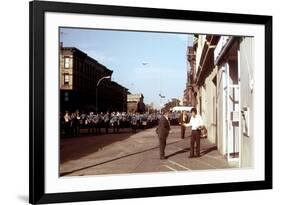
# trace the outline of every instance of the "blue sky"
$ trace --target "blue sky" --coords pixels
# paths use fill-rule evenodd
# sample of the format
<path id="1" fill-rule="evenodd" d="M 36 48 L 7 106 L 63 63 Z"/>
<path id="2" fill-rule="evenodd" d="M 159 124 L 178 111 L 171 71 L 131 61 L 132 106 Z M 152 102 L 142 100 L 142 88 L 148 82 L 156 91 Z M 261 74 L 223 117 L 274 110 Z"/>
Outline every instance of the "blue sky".
<path id="1" fill-rule="evenodd" d="M 174 98 L 182 97 L 186 82 L 186 71 L 187 67 L 186 56 L 186 50 L 189 38 L 187 34 L 162 33 L 148 32 L 118 31 L 108 30 L 84 29 L 62 28 L 60 32 L 60 38 L 64 46 L 75 47 L 83 51 L 93 58 L 113 71 L 112 79 L 122 85 L 128 88 L 131 93 L 143 93 L 145 103 L 149 103 L 153 102 L 155 107 L 159 108 L 160 103 L 159 92 L 166 97 L 161 103 L 166 103 L 169 99 Z M 148 62 L 144 66 L 143 62 Z"/>

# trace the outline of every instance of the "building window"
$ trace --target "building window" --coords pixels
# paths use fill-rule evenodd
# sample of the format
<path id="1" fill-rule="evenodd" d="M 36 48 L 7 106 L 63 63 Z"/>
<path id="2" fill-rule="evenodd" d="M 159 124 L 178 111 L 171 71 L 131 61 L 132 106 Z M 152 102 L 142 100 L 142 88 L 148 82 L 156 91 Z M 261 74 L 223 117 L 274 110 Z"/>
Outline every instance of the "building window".
<path id="1" fill-rule="evenodd" d="M 70 68 L 70 57 L 65 57 L 64 60 L 64 67 L 66 68 Z"/>
<path id="2" fill-rule="evenodd" d="M 70 78 L 69 74 L 65 74 L 64 77 L 64 83 L 65 85 L 69 85 Z"/>

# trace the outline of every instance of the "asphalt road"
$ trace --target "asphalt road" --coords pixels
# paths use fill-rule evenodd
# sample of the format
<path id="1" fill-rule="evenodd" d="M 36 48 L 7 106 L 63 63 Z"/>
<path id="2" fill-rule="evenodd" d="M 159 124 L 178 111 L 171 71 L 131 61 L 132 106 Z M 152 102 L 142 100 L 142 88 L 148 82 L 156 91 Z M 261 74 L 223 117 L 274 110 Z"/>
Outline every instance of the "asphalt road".
<path id="1" fill-rule="evenodd" d="M 154 128 L 144 130 L 140 130 L 136 133 L 132 133 L 130 129 L 121 129 L 119 134 L 105 134 L 93 136 L 87 136 L 83 135 L 79 137 L 61 140 L 60 149 L 60 176 L 73 176 L 94 175 L 109 174 L 132 173 L 154 172 L 171 171 L 187 171 L 207 169 L 221 169 L 234 167 L 227 163 L 223 156 L 218 152 L 215 146 L 206 139 L 201 139 L 201 157 L 189 159 L 189 137 L 191 130 L 187 129 L 185 139 L 180 138 L 180 126 L 172 126 L 171 132 L 167 140 L 166 155 L 169 158 L 165 160 L 159 160 L 159 154 L 158 139 Z"/>

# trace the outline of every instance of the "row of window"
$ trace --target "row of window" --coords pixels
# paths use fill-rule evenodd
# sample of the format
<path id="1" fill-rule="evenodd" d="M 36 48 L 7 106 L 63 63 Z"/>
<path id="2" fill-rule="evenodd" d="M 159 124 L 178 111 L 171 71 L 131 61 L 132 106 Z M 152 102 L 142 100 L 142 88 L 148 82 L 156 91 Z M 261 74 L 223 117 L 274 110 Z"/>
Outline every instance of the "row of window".
<path id="1" fill-rule="evenodd" d="M 64 58 L 64 68 L 66 68 L 66 69 L 71 67 L 70 62 L 71 64 L 71 60 L 70 57 L 66 56 Z"/>
<path id="2" fill-rule="evenodd" d="M 73 81 L 76 88 L 85 89 L 93 89 L 95 86 L 92 81 L 86 80 L 85 80 L 82 78 L 76 77 L 78 76 L 73 76 Z M 63 83 L 66 86 L 70 84 L 70 76 L 71 78 L 70 74 L 64 74 Z M 124 92 L 124 89 L 115 88 L 114 86 L 110 86 L 107 88 L 113 89 L 117 92 Z"/>
<path id="3" fill-rule="evenodd" d="M 78 76 L 73 76 L 73 81 L 74 85 L 76 88 L 87 89 L 93 89 L 95 85 L 94 86 L 94 81 L 91 81 L 84 78 L 82 78 Z M 70 83 L 70 76 L 71 78 L 70 74 L 64 74 L 63 77 L 63 84 L 65 85 L 69 85 Z"/>
<path id="4" fill-rule="evenodd" d="M 69 85 L 70 81 L 70 75 L 68 74 L 64 74 L 64 85 Z"/>
<path id="5" fill-rule="evenodd" d="M 90 77 L 95 78 L 96 75 L 98 79 L 99 78 L 102 77 L 101 74 L 98 73 L 97 70 L 91 68 L 93 67 L 88 64 L 85 64 L 85 63 L 78 60 L 76 60 L 76 65 L 74 69 L 81 73 L 85 74 L 85 77 Z M 72 67 L 72 60 L 70 56 L 65 56 L 64 59 L 64 68 L 67 69 Z"/>

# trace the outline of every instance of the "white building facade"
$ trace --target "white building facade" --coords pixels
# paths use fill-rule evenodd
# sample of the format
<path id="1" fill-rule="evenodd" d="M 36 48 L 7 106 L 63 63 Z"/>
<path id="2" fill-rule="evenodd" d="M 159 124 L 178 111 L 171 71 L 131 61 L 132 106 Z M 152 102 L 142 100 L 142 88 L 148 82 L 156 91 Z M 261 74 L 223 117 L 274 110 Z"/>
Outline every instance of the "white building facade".
<path id="1" fill-rule="evenodd" d="M 196 84 L 198 88 L 198 102 L 197 107 L 201 114 L 208 132 L 208 139 L 216 145 L 221 154 L 225 156 L 226 160 L 240 167 L 249 167 L 253 166 L 252 162 L 253 154 L 253 134 L 254 106 L 253 102 L 254 90 L 254 79 L 252 78 L 254 70 L 253 59 L 253 53 L 254 39 L 250 37 L 216 36 L 212 35 L 199 35 L 195 45 L 196 59 Z"/>

